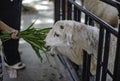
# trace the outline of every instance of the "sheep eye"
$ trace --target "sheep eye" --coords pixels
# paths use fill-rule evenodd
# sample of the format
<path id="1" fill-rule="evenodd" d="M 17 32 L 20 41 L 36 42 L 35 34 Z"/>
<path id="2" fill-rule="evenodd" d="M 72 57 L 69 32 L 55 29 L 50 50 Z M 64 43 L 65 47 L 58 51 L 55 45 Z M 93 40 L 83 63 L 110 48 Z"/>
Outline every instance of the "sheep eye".
<path id="1" fill-rule="evenodd" d="M 54 38 L 55 36 L 59 37 L 60 35 L 55 32 L 54 34 Z"/>
<path id="2" fill-rule="evenodd" d="M 63 29 L 64 29 L 64 26 L 61 25 L 60 28 Z"/>

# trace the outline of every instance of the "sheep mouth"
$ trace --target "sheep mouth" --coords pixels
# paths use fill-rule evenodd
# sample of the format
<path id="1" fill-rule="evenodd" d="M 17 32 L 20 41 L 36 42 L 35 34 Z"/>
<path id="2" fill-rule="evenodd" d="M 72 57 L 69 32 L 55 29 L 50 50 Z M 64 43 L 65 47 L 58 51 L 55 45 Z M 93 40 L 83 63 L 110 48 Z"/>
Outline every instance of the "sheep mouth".
<path id="1" fill-rule="evenodd" d="M 51 46 L 46 46 L 45 44 L 45 46 L 49 52 L 51 50 Z"/>

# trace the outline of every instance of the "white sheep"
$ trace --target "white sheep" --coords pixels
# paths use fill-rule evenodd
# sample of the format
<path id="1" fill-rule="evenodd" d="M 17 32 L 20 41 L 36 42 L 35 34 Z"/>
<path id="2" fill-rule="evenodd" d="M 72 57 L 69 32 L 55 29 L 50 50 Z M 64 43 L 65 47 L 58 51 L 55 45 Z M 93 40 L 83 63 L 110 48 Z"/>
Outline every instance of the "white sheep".
<path id="1" fill-rule="evenodd" d="M 64 20 L 56 22 L 54 26 L 50 31 L 47 36 L 45 40 L 46 42 L 46 46 L 50 46 L 51 48 L 51 53 L 58 54 L 62 54 L 69 58 L 70 60 L 79 65 L 83 64 L 82 63 L 83 55 L 83 51 L 82 51 L 83 49 L 87 51 L 90 54 L 92 54 L 91 71 L 91 72 L 94 76 L 96 73 L 96 62 L 98 46 L 99 30 L 97 27 L 92 27 L 88 25 L 87 25 L 74 21 L 67 20 Z M 115 50 L 116 44 L 116 39 L 112 34 L 111 40 L 110 53 L 109 64 L 110 68 L 108 68 L 112 70 L 109 71 L 113 71 L 113 67 L 112 69 L 114 63 L 113 64 Z"/>
<path id="2" fill-rule="evenodd" d="M 106 3 L 99 0 L 80 0 L 83 6 L 88 10 L 103 20 L 109 24 L 114 27 L 117 27 L 118 25 L 118 10 L 114 7 L 108 4 L 106 4 Z"/>

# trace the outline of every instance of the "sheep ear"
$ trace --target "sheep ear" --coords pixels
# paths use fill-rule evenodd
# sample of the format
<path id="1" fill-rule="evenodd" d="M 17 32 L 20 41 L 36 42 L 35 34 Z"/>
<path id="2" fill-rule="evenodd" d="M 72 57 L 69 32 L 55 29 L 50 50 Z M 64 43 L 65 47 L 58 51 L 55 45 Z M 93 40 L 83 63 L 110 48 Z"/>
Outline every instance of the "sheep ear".
<path id="1" fill-rule="evenodd" d="M 68 33 L 66 36 L 67 40 L 67 45 L 70 46 L 71 46 L 73 42 L 72 37 L 72 33 Z"/>
<path id="2" fill-rule="evenodd" d="M 67 25 L 66 29 L 67 31 L 66 36 L 67 44 L 68 46 L 72 46 L 73 44 L 73 33 L 74 27 L 74 23 L 72 24 L 71 22 L 72 25 L 68 25 L 71 23 L 68 24 Z"/>

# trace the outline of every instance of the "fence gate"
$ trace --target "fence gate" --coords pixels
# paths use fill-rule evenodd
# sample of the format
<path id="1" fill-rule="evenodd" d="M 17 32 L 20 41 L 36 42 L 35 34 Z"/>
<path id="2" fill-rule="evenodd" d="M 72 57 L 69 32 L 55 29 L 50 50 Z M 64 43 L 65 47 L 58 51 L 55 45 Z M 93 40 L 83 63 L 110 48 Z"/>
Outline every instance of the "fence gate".
<path id="1" fill-rule="evenodd" d="M 59 56 L 60 59 L 65 65 L 68 69 L 73 80 L 74 81 L 120 81 L 120 4 L 119 0 L 100 0 L 102 1 L 116 8 L 118 8 L 117 9 L 119 13 L 119 27 L 117 32 L 113 27 L 108 24 L 107 24 L 102 20 L 100 19 L 96 16 L 81 6 L 75 1 L 77 0 L 54 0 L 54 12 L 55 22 L 59 20 L 73 20 L 85 23 L 85 24 L 94 25 L 93 21 L 94 22 L 97 22 L 101 27 L 100 26 L 99 37 L 98 51 L 97 60 L 97 64 L 96 75 L 93 77 L 91 77 L 90 73 L 90 69 L 91 55 L 89 54 L 84 50 L 82 51 L 84 52 L 83 63 L 82 67 L 83 67 L 82 72 L 81 76 L 78 71 L 79 71 L 79 66 L 71 62 L 63 56 Z M 114 68 L 113 66 L 114 71 L 112 73 L 108 68 L 109 57 L 109 53 L 110 41 L 111 35 L 114 35 L 117 39 L 116 49 L 115 54 L 115 58 L 113 64 L 114 62 Z M 71 68 L 71 67 L 74 68 L 74 72 Z M 83 14 L 84 16 L 84 17 L 82 16 Z M 85 19 L 84 20 L 84 21 L 81 20 Z M 103 32 L 107 31 L 106 32 L 106 33 Z M 104 53 L 103 51 L 104 48 Z"/>

